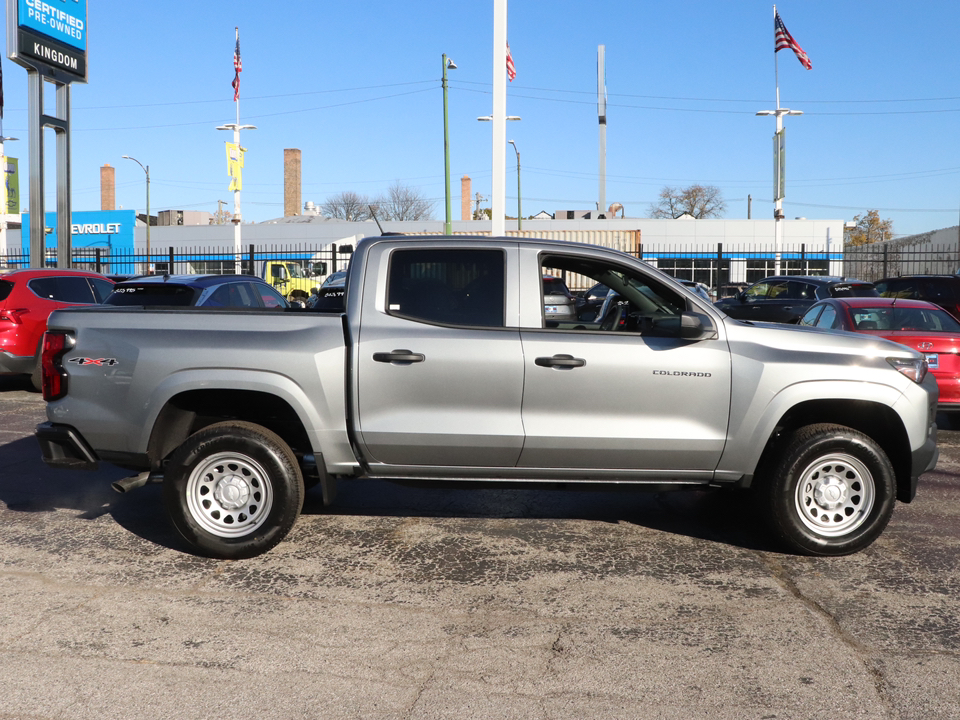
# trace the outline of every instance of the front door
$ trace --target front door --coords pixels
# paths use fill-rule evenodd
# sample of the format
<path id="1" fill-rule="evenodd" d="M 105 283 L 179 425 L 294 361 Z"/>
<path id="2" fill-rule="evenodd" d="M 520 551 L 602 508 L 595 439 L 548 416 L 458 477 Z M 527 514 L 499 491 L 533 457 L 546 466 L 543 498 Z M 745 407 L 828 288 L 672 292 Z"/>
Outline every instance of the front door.
<path id="1" fill-rule="evenodd" d="M 696 479 L 708 476 L 716 467 L 725 444 L 729 411 L 731 379 L 730 353 L 719 326 L 704 312 L 700 317 L 709 326 L 705 338 L 694 341 L 679 338 L 680 313 L 698 308 L 686 295 L 656 277 L 628 267 L 607 266 L 556 256 L 541 258 L 542 271 L 568 270 L 609 286 L 621 295 L 621 304 L 610 307 L 597 323 L 556 323 L 545 319 L 542 328 L 525 328 L 521 334 L 526 367 L 522 416 L 527 438 L 518 465 L 525 467 L 612 469 L 615 474 Z M 583 472 L 583 477 L 600 477 Z"/>

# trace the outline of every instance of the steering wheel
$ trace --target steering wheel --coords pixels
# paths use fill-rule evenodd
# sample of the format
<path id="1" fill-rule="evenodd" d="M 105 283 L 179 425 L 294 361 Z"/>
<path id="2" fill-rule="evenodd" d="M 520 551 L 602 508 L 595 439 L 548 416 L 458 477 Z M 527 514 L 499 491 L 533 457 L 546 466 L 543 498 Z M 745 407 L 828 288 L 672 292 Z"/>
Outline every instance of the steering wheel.
<path id="1" fill-rule="evenodd" d="M 600 327 L 600 331 L 615 331 L 619 329 L 619 326 L 624 314 L 624 306 L 620 304 L 617 304 L 607 313 L 601 322 Z"/>

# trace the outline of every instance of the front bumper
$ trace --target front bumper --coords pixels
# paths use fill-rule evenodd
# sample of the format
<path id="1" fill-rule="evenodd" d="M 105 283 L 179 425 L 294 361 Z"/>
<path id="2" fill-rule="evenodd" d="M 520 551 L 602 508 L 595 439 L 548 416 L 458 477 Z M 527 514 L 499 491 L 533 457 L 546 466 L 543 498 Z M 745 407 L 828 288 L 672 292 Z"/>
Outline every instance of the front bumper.
<path id="1" fill-rule="evenodd" d="M 70 425 L 47 422 L 38 425 L 35 432 L 35 436 L 40 446 L 44 462 L 53 467 L 69 469 L 92 470 L 98 469 L 100 461 L 96 454 L 78 431 Z"/>

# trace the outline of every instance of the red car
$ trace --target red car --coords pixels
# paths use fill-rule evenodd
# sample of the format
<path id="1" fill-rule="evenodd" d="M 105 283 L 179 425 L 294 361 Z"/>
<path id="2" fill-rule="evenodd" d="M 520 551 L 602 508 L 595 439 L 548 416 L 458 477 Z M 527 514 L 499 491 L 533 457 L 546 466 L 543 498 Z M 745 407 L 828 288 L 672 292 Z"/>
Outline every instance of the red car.
<path id="1" fill-rule="evenodd" d="M 30 375 L 36 388 L 40 385 L 38 362 L 39 352 L 48 317 L 54 310 L 72 306 L 102 303 L 111 292 L 115 283 L 102 275 L 90 271 L 47 269 L 24 269 L 0 272 L 0 374 L 23 374 Z"/>
<path id="2" fill-rule="evenodd" d="M 960 322 L 940 307 L 930 302 L 919 300 L 873 297 L 855 298 L 851 297 L 825 300 L 812 305 L 802 318 L 799 324 L 867 334 L 885 338 L 919 351 L 926 355 L 930 372 L 936 377 L 940 393 L 939 410 L 960 411 Z"/>

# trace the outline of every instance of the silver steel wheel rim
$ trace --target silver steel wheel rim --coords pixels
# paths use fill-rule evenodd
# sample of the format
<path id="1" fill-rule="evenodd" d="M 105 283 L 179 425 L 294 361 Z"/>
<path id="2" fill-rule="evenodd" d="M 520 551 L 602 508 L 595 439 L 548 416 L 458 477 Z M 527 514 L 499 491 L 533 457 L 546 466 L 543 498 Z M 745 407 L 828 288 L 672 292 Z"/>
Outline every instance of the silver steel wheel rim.
<path id="1" fill-rule="evenodd" d="M 202 529 L 220 538 L 239 538 L 250 534 L 266 522 L 273 503 L 273 492 L 271 483 L 263 467 L 248 456 L 233 453 L 218 453 L 202 461 L 191 473 L 186 485 L 186 500 L 190 514 Z"/>
<path id="2" fill-rule="evenodd" d="M 804 470 L 797 486 L 795 499 L 797 511 L 803 524 L 819 536 L 832 538 L 847 535 L 861 526 L 871 514 L 876 498 L 876 488 L 872 474 L 865 464 L 855 457 L 844 452 L 818 458 Z"/>

